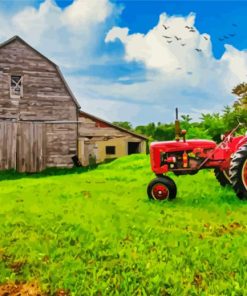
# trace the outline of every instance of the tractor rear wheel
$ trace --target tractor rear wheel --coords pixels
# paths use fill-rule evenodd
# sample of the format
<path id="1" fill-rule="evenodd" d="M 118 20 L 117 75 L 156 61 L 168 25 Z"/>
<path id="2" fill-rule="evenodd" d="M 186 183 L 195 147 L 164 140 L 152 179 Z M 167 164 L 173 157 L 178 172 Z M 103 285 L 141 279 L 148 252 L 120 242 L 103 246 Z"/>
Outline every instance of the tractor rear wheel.
<path id="1" fill-rule="evenodd" d="M 222 187 L 225 187 L 227 185 L 231 185 L 230 177 L 227 171 L 222 171 L 218 168 L 215 168 L 214 172 L 215 174 L 215 176 L 218 181 Z"/>
<path id="2" fill-rule="evenodd" d="M 170 178 L 166 176 L 164 176 L 156 178 L 150 182 L 147 188 L 147 192 L 149 199 L 161 201 L 166 200 L 171 200 L 175 198 L 177 193 L 177 188 L 175 182 Z"/>
<path id="3" fill-rule="evenodd" d="M 232 186 L 235 192 L 239 199 L 243 200 L 247 200 L 247 144 L 244 144 L 244 145 L 240 147 L 238 151 L 235 153 L 231 162 L 230 169 L 230 177 L 232 184 Z"/>

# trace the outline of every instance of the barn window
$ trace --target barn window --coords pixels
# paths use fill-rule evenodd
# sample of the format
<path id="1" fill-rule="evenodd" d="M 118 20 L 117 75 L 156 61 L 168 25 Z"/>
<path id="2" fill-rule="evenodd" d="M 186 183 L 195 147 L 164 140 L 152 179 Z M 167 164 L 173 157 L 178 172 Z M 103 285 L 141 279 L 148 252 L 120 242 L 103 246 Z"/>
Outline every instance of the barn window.
<path id="1" fill-rule="evenodd" d="M 115 146 L 106 146 L 106 154 L 109 155 L 114 155 L 115 153 Z"/>
<path id="2" fill-rule="evenodd" d="M 23 89 L 22 76 L 20 75 L 11 75 L 10 90 L 10 96 L 15 98 L 19 98 L 21 97 L 23 93 Z"/>

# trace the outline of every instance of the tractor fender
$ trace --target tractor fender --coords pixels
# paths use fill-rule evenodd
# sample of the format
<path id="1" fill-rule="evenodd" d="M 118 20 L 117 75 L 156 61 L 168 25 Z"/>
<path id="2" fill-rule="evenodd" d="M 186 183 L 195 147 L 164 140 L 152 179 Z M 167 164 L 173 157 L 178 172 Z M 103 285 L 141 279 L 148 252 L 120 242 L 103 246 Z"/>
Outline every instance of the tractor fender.
<path id="1" fill-rule="evenodd" d="M 237 152 L 241 146 L 247 143 L 247 136 L 243 137 L 237 144 L 235 150 L 235 152 Z"/>

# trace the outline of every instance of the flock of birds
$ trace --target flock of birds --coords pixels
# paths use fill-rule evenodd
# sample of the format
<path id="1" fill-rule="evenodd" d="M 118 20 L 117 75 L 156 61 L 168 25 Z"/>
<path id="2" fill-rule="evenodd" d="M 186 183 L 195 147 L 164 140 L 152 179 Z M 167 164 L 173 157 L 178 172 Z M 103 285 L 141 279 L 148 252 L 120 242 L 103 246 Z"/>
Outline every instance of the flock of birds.
<path id="1" fill-rule="evenodd" d="M 219 41 L 223 41 L 228 39 L 231 38 L 235 37 L 237 34 L 235 33 L 229 33 L 227 34 L 222 36 L 218 38 Z M 237 27 L 237 25 L 236 24 L 232 24 L 233 27 Z"/>
<path id="2" fill-rule="evenodd" d="M 174 37 L 177 41 L 183 40 L 181 39 L 183 38 L 176 36 L 171 37 L 173 36 L 162 35 L 164 36 L 161 36 L 167 39 L 167 43 L 169 43 L 169 44 L 173 42 L 172 38 Z M 188 32 L 196 32 L 195 28 L 193 27 L 186 26 L 184 27 L 190 31 Z M 170 27 L 163 25 L 164 29 L 167 30 L 170 28 Z M 194 49 L 199 52 L 203 51 L 202 50 L 198 48 Z M 179 45 L 183 46 L 186 46 L 186 43 L 182 43 Z M 205 36 L 203 36 L 205 40 L 207 40 L 209 39 Z"/>
<path id="3" fill-rule="evenodd" d="M 181 41 L 180 45 L 183 47 L 186 46 L 186 43 L 184 43 L 182 38 L 175 35 L 173 36 L 166 35 L 162 35 L 166 40 L 167 43 L 170 44 L 174 41 L 174 38 L 177 41 Z M 228 34 L 218 37 L 218 40 L 222 42 L 223 41 L 234 37 L 238 34 L 234 33 L 228 33 Z M 196 32 L 195 28 L 187 25 L 185 27 L 189 32 L 194 33 Z M 163 24 L 162 27 L 163 25 L 164 30 L 168 33 L 170 27 Z M 202 50 L 203 49 L 199 48 L 195 48 L 195 52 L 196 51 L 201 54 Z M 208 37 L 204 35 L 203 34 L 203 38 L 208 41 Z M 191 75 L 194 74 L 190 71 L 186 73 L 189 75 Z M 233 23 L 232 26 L 236 28 L 237 26 L 237 25 Z M 182 70 L 181 66 L 176 69 L 178 70 Z"/>

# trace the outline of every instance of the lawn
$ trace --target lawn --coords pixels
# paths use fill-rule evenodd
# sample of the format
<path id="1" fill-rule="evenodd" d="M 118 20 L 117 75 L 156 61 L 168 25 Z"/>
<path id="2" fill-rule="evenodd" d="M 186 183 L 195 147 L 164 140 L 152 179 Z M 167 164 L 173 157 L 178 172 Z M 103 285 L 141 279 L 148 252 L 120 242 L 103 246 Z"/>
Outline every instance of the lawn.
<path id="1" fill-rule="evenodd" d="M 221 188 L 215 179 L 212 171 L 203 171 L 193 176 L 173 177 L 178 187 L 178 198 L 171 202 L 153 202 L 148 200 L 146 193 L 147 184 L 154 176 L 150 170 L 149 159 L 147 155 L 131 155 L 100 166 L 96 169 L 82 172 L 75 170 L 70 174 L 49 176 L 44 173 L 34 177 L 25 175 L 21 178 L 13 173 L 1 174 L 0 191 L 0 284 L 37 282 L 41 290 L 48 295 L 167 295 L 247 295 L 247 203 L 237 199 L 231 188 Z M 10 179 L 4 181 L 4 176 Z"/>

